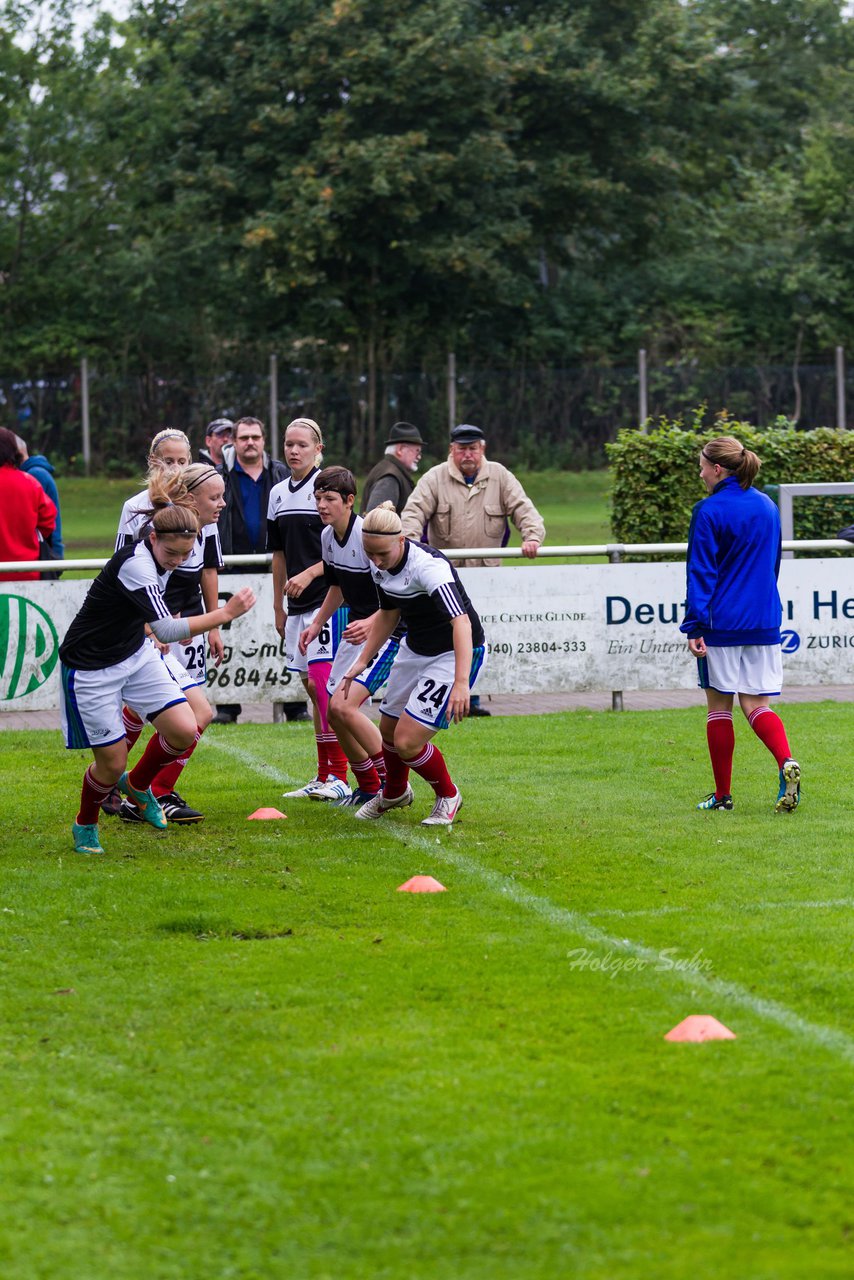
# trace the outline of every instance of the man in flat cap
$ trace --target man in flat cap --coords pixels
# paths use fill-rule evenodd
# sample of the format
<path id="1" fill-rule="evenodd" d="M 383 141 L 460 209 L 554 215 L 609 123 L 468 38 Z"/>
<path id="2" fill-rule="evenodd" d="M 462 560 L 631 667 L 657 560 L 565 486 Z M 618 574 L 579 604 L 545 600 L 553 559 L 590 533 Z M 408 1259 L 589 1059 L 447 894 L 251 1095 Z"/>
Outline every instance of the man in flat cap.
<path id="1" fill-rule="evenodd" d="M 418 469 L 424 442 L 417 427 L 407 422 L 397 422 L 390 429 L 383 459 L 371 470 L 363 486 L 361 511 L 363 515 L 386 501 L 392 501 L 398 514 L 402 511 L 415 486 L 414 475 Z"/>
<path id="2" fill-rule="evenodd" d="M 452 548 L 505 546 L 509 539 L 509 520 L 521 533 L 523 556 L 535 558 L 545 536 L 543 520 L 519 482 L 507 468 L 485 458 L 485 435 L 479 427 L 462 423 L 451 430 L 449 460 L 428 470 L 418 481 L 401 517 L 404 536 L 419 540 L 426 525 L 428 544 L 441 550 Z M 475 567 L 500 564 L 500 559 L 455 560 L 455 567 Z"/>
<path id="3" fill-rule="evenodd" d="M 409 538 L 421 540 L 438 549 L 503 546 L 509 541 L 511 520 L 521 534 L 523 556 L 536 557 L 545 535 L 544 522 L 520 483 L 506 467 L 485 458 L 485 434 L 478 426 L 462 424 L 451 429 L 449 460 L 430 469 L 420 478 L 401 516 L 403 534 Z M 453 561 L 457 568 L 499 565 L 501 560 L 476 558 Z M 490 715 L 473 695 L 470 708 L 470 715 Z"/>
<path id="4" fill-rule="evenodd" d="M 234 422 L 227 418 L 216 418 L 206 426 L 205 447 L 198 450 L 197 461 L 216 467 L 221 467 L 224 461 L 223 452 L 224 447 L 233 445 Z"/>

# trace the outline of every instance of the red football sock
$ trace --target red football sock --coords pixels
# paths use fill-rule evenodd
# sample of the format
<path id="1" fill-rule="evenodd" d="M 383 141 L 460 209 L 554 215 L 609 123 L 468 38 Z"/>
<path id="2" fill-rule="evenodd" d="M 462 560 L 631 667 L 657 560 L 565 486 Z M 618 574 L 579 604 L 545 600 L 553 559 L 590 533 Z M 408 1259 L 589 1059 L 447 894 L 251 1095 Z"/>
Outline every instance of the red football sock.
<path id="1" fill-rule="evenodd" d="M 97 824 L 101 802 L 111 793 L 114 784 L 104 784 L 97 781 L 92 775 L 92 767 L 91 765 L 84 775 L 81 793 L 80 809 L 76 820 L 78 824 L 83 825 Z"/>
<path id="2" fill-rule="evenodd" d="M 391 799 L 397 798 L 403 794 L 407 786 L 409 774 L 409 767 L 390 744 L 383 740 L 383 756 L 386 772 L 386 777 L 383 787 L 384 798 Z"/>
<path id="3" fill-rule="evenodd" d="M 421 753 L 413 759 L 406 761 L 409 766 L 429 783 L 438 797 L 453 797 L 456 793 L 456 788 L 449 775 L 442 753 L 433 744 L 428 742 Z"/>
<path id="4" fill-rule="evenodd" d="M 715 795 L 718 800 L 731 793 L 732 768 L 735 740 L 732 711 L 709 711 L 707 719 L 707 739 L 715 783 Z"/>
<path id="5" fill-rule="evenodd" d="M 129 753 L 136 743 L 144 727 L 144 721 L 130 708 L 123 705 L 122 714 L 123 725 L 125 732 L 125 736 Z"/>
<path id="6" fill-rule="evenodd" d="M 748 722 L 757 736 L 774 756 L 779 769 L 783 765 L 784 761 L 791 758 L 791 754 L 784 725 L 782 721 L 777 714 L 766 707 L 758 707 L 748 716 Z"/>
<path id="7" fill-rule="evenodd" d="M 358 789 L 368 794 L 374 795 L 380 791 L 382 785 L 380 777 L 371 758 L 369 757 L 358 763 L 349 762 L 356 780 Z"/>
<path id="8" fill-rule="evenodd" d="M 384 757 L 381 751 L 379 755 L 371 757 L 371 761 L 377 771 L 382 784 L 385 782 L 386 774 L 386 767 Z"/>
<path id="9" fill-rule="evenodd" d="M 148 789 L 157 773 L 166 765 L 177 760 L 186 752 L 187 747 L 174 747 L 157 731 L 150 739 L 142 756 L 128 776 L 130 784 L 138 791 L 144 791 Z"/>
<path id="10" fill-rule="evenodd" d="M 317 770 L 317 778 L 324 782 L 328 779 L 329 773 L 327 761 L 327 735 L 320 733 L 315 733 L 318 763 Z"/>
<path id="11" fill-rule="evenodd" d="M 152 792 L 157 798 L 170 794 L 175 791 L 179 777 L 191 756 L 202 734 L 203 730 L 197 726 L 197 735 L 190 747 L 179 759 L 161 769 L 157 774 L 151 785 Z"/>

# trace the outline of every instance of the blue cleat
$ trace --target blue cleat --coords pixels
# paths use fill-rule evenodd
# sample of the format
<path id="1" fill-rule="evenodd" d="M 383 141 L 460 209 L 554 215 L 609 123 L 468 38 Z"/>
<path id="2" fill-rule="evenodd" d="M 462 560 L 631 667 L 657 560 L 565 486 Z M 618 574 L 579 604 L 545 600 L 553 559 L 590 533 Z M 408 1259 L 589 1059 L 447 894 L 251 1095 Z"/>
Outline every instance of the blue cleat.
<path id="1" fill-rule="evenodd" d="M 100 843 L 98 828 L 97 824 L 79 824 L 75 821 L 72 825 L 72 832 L 75 850 L 79 853 L 88 855 L 105 854 L 104 850 Z"/>
<path id="2" fill-rule="evenodd" d="M 117 783 L 118 788 L 140 811 L 143 819 L 158 830 L 165 830 L 168 824 L 167 818 L 150 788 L 144 791 L 140 791 L 133 787 L 129 780 L 128 773 L 124 771 Z"/>
<path id="3" fill-rule="evenodd" d="M 798 807 L 800 800 L 800 766 L 793 758 L 785 760 L 779 772 L 779 789 L 774 812 L 792 812 Z"/>
<path id="4" fill-rule="evenodd" d="M 714 792 L 705 799 L 696 805 L 697 810 L 733 810 L 733 800 L 731 795 L 725 795 L 721 798 L 717 798 Z"/>

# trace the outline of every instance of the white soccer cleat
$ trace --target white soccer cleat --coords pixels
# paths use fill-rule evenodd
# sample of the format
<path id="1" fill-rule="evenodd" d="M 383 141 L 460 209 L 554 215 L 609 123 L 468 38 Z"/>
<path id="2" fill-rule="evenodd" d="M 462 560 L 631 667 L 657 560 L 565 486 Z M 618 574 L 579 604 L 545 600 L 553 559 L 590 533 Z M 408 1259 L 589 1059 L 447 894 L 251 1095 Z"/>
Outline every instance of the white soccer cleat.
<path id="1" fill-rule="evenodd" d="M 387 810 L 412 805 L 414 794 L 411 786 L 407 784 L 405 791 L 398 797 L 390 799 L 385 799 L 381 791 L 355 812 L 354 816 L 358 819 L 379 819 Z"/>
<path id="2" fill-rule="evenodd" d="M 283 798 L 309 798 L 313 796 L 315 792 L 328 785 L 316 777 L 314 779 L 300 788 L 289 792 L 283 793 Z"/>
<path id="3" fill-rule="evenodd" d="M 438 797 L 429 816 L 422 821 L 420 825 L 452 825 L 462 805 L 462 798 L 458 788 L 453 797 Z"/>
<path id="4" fill-rule="evenodd" d="M 311 792 L 310 798 L 314 800 L 339 803 L 347 799 L 352 794 L 349 784 L 332 775 L 323 786 Z"/>

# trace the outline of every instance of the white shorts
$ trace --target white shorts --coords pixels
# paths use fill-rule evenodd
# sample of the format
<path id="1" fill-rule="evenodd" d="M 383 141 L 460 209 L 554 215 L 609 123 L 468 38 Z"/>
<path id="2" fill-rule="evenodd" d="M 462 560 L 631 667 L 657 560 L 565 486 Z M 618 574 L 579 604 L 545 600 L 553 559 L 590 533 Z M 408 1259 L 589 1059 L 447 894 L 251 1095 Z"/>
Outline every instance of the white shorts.
<path id="1" fill-rule="evenodd" d="M 781 645 L 708 646 L 706 657 L 697 659 L 698 667 L 698 683 L 701 688 L 714 690 L 726 694 L 743 693 L 758 696 L 777 696 L 781 692 L 783 679 Z"/>
<path id="2" fill-rule="evenodd" d="M 61 664 L 61 721 L 67 749 L 76 749 L 106 746 L 121 740 L 126 736 L 121 714 L 123 702 L 131 706 L 145 719 L 152 719 L 169 707 L 186 701 L 166 658 L 151 644 L 145 643 L 132 656 L 117 664 L 94 671 L 80 670 Z"/>
<path id="3" fill-rule="evenodd" d="M 307 652 L 303 655 L 300 651 L 298 642 L 302 632 L 310 626 L 319 610 L 317 609 L 301 614 L 288 614 L 286 621 L 285 640 L 287 670 L 305 674 L 312 663 L 333 661 L 340 641 L 341 635 L 347 624 L 349 610 L 343 607 L 336 612 L 321 629 L 316 639 L 309 644 Z"/>
<path id="4" fill-rule="evenodd" d="M 399 641 L 393 638 L 386 641 L 368 667 L 353 682 L 366 688 L 372 696 L 387 682 L 392 665 L 399 648 Z M 327 685 L 327 690 L 331 697 L 349 668 L 361 653 L 363 645 L 342 639 L 337 650 Z"/>
<path id="5" fill-rule="evenodd" d="M 206 664 L 207 644 L 207 635 L 200 635 L 183 642 L 172 642 L 166 660 L 171 659 L 170 668 L 179 680 L 182 688 L 193 687 L 205 687 L 207 672 Z"/>
<path id="6" fill-rule="evenodd" d="M 392 667 L 385 696 L 380 707 L 380 713 L 398 719 L 405 713 L 417 721 L 437 729 L 448 727 L 446 710 L 455 674 L 455 654 L 451 651 L 436 655 L 420 655 L 412 652 L 404 636 Z M 474 649 L 469 677 L 469 687 L 473 688 L 485 662 L 485 650 L 482 646 Z"/>

